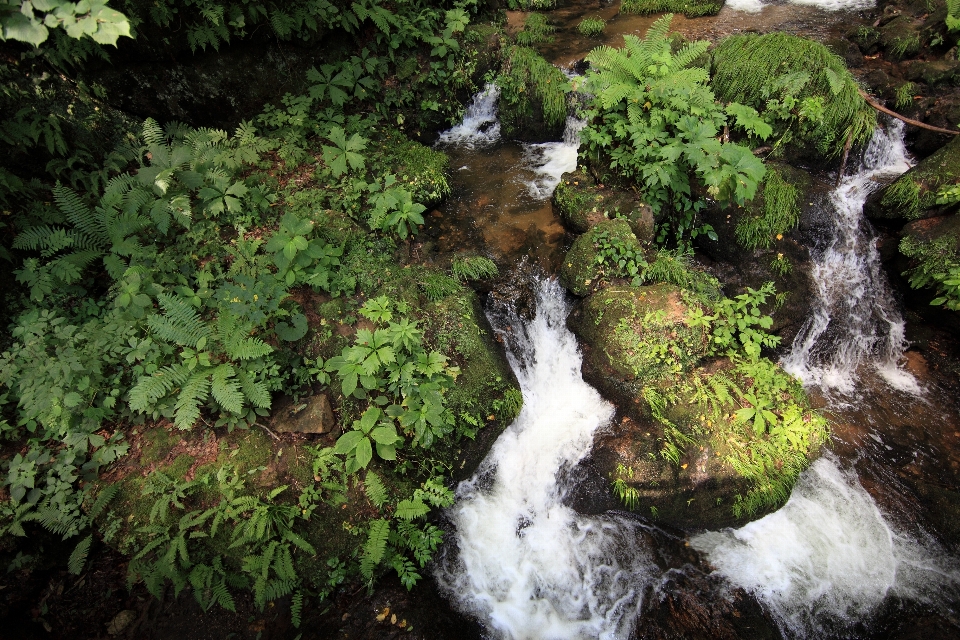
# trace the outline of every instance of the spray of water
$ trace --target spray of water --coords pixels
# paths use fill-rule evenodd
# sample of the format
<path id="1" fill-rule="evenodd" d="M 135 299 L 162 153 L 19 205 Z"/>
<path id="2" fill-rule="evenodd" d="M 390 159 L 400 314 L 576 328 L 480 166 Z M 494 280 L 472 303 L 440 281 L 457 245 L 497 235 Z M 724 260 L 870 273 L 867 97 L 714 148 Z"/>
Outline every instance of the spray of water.
<path id="1" fill-rule="evenodd" d="M 545 640 L 627 637 L 643 601 L 644 590 L 660 575 L 641 540 L 641 524 L 616 515 L 584 518 L 562 504 L 566 488 L 558 484 L 558 474 L 570 469 L 589 452 L 595 432 L 610 421 L 615 409 L 580 378 L 581 359 L 574 336 L 564 326 L 568 310 L 561 287 L 554 280 L 540 284 L 536 316 L 530 323 L 510 314 L 496 325 L 514 327 L 503 334 L 512 347 L 508 356 L 521 385 L 525 404 L 518 418 L 499 438 L 474 478 L 459 485 L 456 505 L 447 513 L 457 531 L 436 568 L 437 582 L 460 610 L 479 619 L 495 637 L 513 640 Z"/>
<path id="2" fill-rule="evenodd" d="M 524 167 L 534 172 L 534 177 L 526 183 L 530 195 L 538 200 L 550 199 L 564 172 L 573 172 L 577 166 L 577 157 L 580 144 L 580 133 L 587 122 L 571 116 L 566 119 L 563 141 L 524 145 Z"/>
<path id="3" fill-rule="evenodd" d="M 483 90 L 474 96 L 466 111 L 462 122 L 448 130 L 441 133 L 438 138 L 438 144 L 456 145 L 468 148 L 478 148 L 490 146 L 500 141 L 500 124 L 497 118 L 497 103 L 500 93 L 496 84 L 488 83 Z"/>
<path id="4" fill-rule="evenodd" d="M 789 353 L 782 360 L 783 368 L 808 383 L 845 394 L 853 394 L 857 379 L 857 369 L 864 364 L 872 365 L 893 387 L 913 393 L 921 392 L 918 382 L 898 366 L 905 348 L 904 325 L 882 270 L 874 237 L 863 216 L 863 206 L 869 194 L 879 186 L 878 180 L 905 172 L 911 165 L 904 145 L 902 123 L 896 121 L 885 130 L 878 130 L 868 147 L 860 170 L 854 175 L 846 177 L 832 194 L 824 216 L 829 227 L 830 241 L 824 250 L 814 257 L 812 276 L 816 289 L 817 299 L 813 313 L 796 338 Z"/>
<path id="5" fill-rule="evenodd" d="M 779 511 L 738 529 L 704 533 L 691 539 L 691 546 L 705 554 L 711 564 L 731 582 L 753 593 L 770 610 L 786 636 L 806 638 L 834 636 L 865 620 L 891 595 L 949 610 L 960 596 L 960 568 L 931 541 L 920 542 L 898 531 L 885 518 L 853 473 L 841 470 L 835 457 L 829 454 L 820 459 L 801 475 L 787 504 Z"/>
<path id="6" fill-rule="evenodd" d="M 874 0 L 787 0 L 791 4 L 817 7 L 827 11 L 840 11 L 845 10 L 850 11 L 869 8 L 875 6 Z M 725 7 L 731 10 L 755 13 L 762 11 L 763 7 L 768 5 L 762 0 L 727 0 Z"/>

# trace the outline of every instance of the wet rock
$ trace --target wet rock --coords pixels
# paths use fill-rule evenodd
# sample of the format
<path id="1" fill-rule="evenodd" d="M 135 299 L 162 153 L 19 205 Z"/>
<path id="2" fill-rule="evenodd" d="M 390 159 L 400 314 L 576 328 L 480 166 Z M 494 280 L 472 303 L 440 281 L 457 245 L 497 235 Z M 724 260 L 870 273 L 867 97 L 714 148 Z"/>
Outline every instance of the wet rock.
<path id="1" fill-rule="evenodd" d="M 591 174 L 578 170 L 570 173 L 564 173 L 552 199 L 554 209 L 566 228 L 576 233 L 583 233 L 603 220 L 618 218 L 626 219 L 634 233 L 641 242 L 647 242 L 653 239 L 654 226 L 653 213 L 649 206 L 636 200 L 632 192 L 598 183 Z"/>
<path id="2" fill-rule="evenodd" d="M 591 369 L 603 376 L 625 381 L 639 380 L 650 383 L 666 374 L 675 374 L 687 369 L 707 353 L 708 337 L 703 327 L 694 327 L 689 325 L 687 304 L 680 290 L 673 285 L 662 283 L 643 287 L 611 286 L 591 295 L 571 314 L 568 323 L 573 331 L 591 350 L 583 355 Z"/>
<path id="3" fill-rule="evenodd" d="M 595 290 L 609 274 L 605 274 L 603 265 L 598 263 L 598 249 L 595 243 L 601 233 L 606 233 L 611 243 L 615 243 L 633 251 L 642 251 L 643 247 L 626 220 L 622 219 L 604 220 L 598 223 L 576 240 L 564 258 L 559 274 L 562 285 L 577 296 L 584 296 Z"/>
<path id="4" fill-rule="evenodd" d="M 107 633 L 114 636 L 119 635 L 136 619 L 137 615 L 135 611 L 127 609 L 119 612 L 110 622 L 107 628 Z"/>
<path id="5" fill-rule="evenodd" d="M 954 205 L 940 205 L 936 203 L 937 193 L 942 187 L 960 183 L 960 136 L 956 136 L 936 152 L 923 160 L 892 183 L 869 197 L 864 207 L 865 216 L 875 220 L 915 220 L 943 215 L 951 210 Z"/>
<path id="6" fill-rule="evenodd" d="M 919 52 L 921 45 L 920 23 L 912 17 L 905 15 L 900 15 L 895 17 L 880 28 L 880 43 L 886 59 L 895 60 L 901 60 L 915 55 Z"/>
<path id="7" fill-rule="evenodd" d="M 864 59 L 859 47 L 853 42 L 844 38 L 831 38 L 823 43 L 834 53 L 842 57 L 848 68 L 856 68 L 862 66 Z"/>
<path id="8" fill-rule="evenodd" d="M 339 432 L 340 428 L 334 416 L 329 399 L 324 392 L 277 411 L 273 419 L 273 429 L 279 432 L 290 433 L 325 434 L 335 434 Z"/>
<path id="9" fill-rule="evenodd" d="M 904 78 L 909 81 L 920 82 L 932 86 L 943 84 L 960 84 L 960 61 L 942 59 L 940 60 L 913 60 L 903 63 L 900 68 Z"/>

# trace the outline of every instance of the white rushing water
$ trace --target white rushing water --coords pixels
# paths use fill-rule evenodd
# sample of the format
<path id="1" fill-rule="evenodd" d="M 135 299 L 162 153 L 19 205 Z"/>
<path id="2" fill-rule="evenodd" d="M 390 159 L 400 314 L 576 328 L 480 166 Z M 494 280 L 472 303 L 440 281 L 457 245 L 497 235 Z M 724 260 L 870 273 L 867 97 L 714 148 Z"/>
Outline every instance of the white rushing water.
<path id="1" fill-rule="evenodd" d="M 576 170 L 578 151 L 580 144 L 580 132 L 587 123 L 583 120 L 569 116 L 566 121 L 563 140 L 559 142 L 550 142 L 524 145 L 524 167 L 534 173 L 534 177 L 526 182 L 530 195 L 537 199 L 542 200 L 550 198 L 559 182 L 563 173 Z"/>
<path id="2" fill-rule="evenodd" d="M 640 540 L 641 524 L 619 516 L 583 517 L 561 503 L 566 488 L 557 483 L 558 474 L 571 468 L 589 452 L 595 432 L 610 422 L 615 409 L 581 379 L 581 359 L 575 338 L 565 326 L 568 309 L 562 288 L 553 280 L 541 283 L 535 319 L 530 322 L 514 316 L 505 320 L 512 329 L 506 341 L 514 345 L 508 354 L 523 391 L 524 405 L 515 422 L 501 435 L 474 477 L 457 488 L 457 504 L 447 512 L 456 529 L 455 540 L 447 545 L 435 573 L 438 583 L 459 610 L 479 618 L 494 637 L 512 640 L 547 640 L 627 637 L 643 600 L 643 592 L 660 574 Z"/>
<path id="3" fill-rule="evenodd" d="M 793 4 L 816 7 L 828 11 L 854 10 L 870 8 L 875 6 L 875 0 L 788 0 L 788 4 Z M 757 13 L 762 11 L 763 7 L 772 4 L 761 0 L 727 0 L 724 6 L 728 9 L 752 13 Z"/>
<path id="4" fill-rule="evenodd" d="M 831 239 L 822 252 L 814 251 L 812 277 L 815 285 L 817 300 L 812 314 L 797 336 L 790 351 L 781 361 L 784 369 L 800 378 L 805 383 L 851 395 L 856 387 L 858 368 L 865 364 L 873 366 L 892 387 L 917 394 L 922 390 L 916 380 L 899 366 L 906 345 L 903 320 L 894 301 L 880 262 L 875 240 L 863 214 L 863 206 L 869 194 L 880 186 L 879 180 L 901 174 L 910 168 L 911 163 L 903 142 L 903 124 L 896 120 L 884 130 L 878 129 L 867 148 L 861 167 L 856 174 L 845 177 L 831 196 L 825 215 Z"/>
<path id="5" fill-rule="evenodd" d="M 691 539 L 691 546 L 705 554 L 709 562 L 729 581 L 753 593 L 767 607 L 787 637 L 809 638 L 843 635 L 842 631 L 868 619 L 886 598 L 893 596 L 938 607 L 945 612 L 957 604 L 960 573 L 955 563 L 931 541 L 921 542 L 897 530 L 885 518 L 853 473 L 841 470 L 834 456 L 828 454 L 814 463 L 800 477 L 787 504 L 778 511 L 741 528 L 701 534 Z"/>
<path id="6" fill-rule="evenodd" d="M 458 145 L 469 148 L 476 148 L 490 146 L 500 141 L 500 124 L 497 118 L 497 103 L 500 93 L 496 84 L 488 83 L 472 100 L 466 111 L 462 122 L 448 130 L 441 133 L 438 138 L 438 144 Z"/>

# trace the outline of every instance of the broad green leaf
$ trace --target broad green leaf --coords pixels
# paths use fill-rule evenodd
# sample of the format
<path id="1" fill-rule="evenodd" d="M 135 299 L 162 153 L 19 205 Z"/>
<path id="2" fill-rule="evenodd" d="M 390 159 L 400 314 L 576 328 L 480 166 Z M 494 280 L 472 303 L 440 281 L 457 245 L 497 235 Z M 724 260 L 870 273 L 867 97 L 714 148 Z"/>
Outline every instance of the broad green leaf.
<path id="1" fill-rule="evenodd" d="M 341 436 L 337 441 L 334 448 L 334 453 L 341 454 L 346 454 L 355 449 L 361 440 L 366 440 L 364 434 L 358 431 L 349 431 Z"/>
<path id="2" fill-rule="evenodd" d="M 357 462 L 360 468 L 366 468 L 373 456 L 371 441 L 365 437 L 357 444 L 355 451 Z"/>

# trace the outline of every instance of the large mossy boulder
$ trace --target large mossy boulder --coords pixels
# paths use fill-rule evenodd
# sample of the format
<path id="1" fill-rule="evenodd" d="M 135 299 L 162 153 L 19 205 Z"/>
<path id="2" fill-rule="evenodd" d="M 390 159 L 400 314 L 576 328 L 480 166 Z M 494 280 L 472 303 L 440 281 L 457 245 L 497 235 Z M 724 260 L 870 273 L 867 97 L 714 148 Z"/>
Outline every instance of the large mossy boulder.
<path id="1" fill-rule="evenodd" d="M 584 296 L 597 289 L 604 281 L 604 267 L 598 259 L 599 253 L 598 240 L 602 235 L 610 242 L 631 251 L 639 252 L 643 250 L 643 246 L 634 234 L 628 221 L 621 219 L 601 221 L 576 239 L 565 257 L 559 273 L 561 284 L 575 295 Z"/>
<path id="2" fill-rule="evenodd" d="M 570 316 L 568 323 L 584 346 L 584 378 L 604 390 L 613 391 L 610 395 L 622 405 L 625 398 L 615 398 L 623 384 L 650 384 L 663 377 L 685 372 L 707 353 L 708 336 L 704 328 L 691 326 L 688 316 L 689 305 L 680 289 L 673 285 L 661 283 L 649 286 L 611 286 L 595 293 L 583 301 Z"/>
<path id="3" fill-rule="evenodd" d="M 644 242 L 653 241 L 654 223 L 652 212 L 649 206 L 637 200 L 632 192 L 598 183 L 590 174 L 579 169 L 573 172 L 562 174 L 560 182 L 554 192 L 552 200 L 555 213 L 559 216 L 565 227 L 576 233 L 581 234 L 604 220 L 619 218 L 627 220 L 637 238 Z"/>
<path id="4" fill-rule="evenodd" d="M 960 136 L 956 136 L 934 154 L 923 160 L 892 183 L 869 197 L 864 207 L 865 214 L 870 218 L 876 220 L 903 220 L 908 221 L 944 215 L 954 208 L 957 204 L 943 205 L 937 203 L 938 193 L 943 188 L 960 184 Z"/>
<path id="5" fill-rule="evenodd" d="M 533 142 L 542 142 L 562 139 L 567 113 L 567 94 L 568 80 L 561 70 L 548 62 L 533 48 L 518 46 L 512 46 L 505 50 L 501 71 L 497 78 L 500 95 L 498 102 L 498 114 L 503 138 Z"/>

